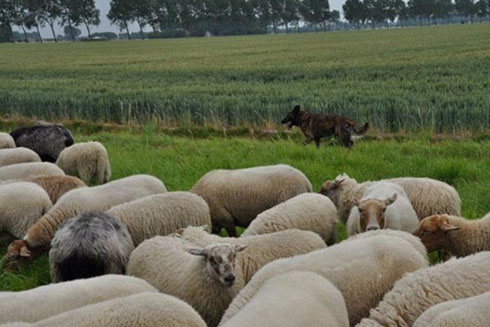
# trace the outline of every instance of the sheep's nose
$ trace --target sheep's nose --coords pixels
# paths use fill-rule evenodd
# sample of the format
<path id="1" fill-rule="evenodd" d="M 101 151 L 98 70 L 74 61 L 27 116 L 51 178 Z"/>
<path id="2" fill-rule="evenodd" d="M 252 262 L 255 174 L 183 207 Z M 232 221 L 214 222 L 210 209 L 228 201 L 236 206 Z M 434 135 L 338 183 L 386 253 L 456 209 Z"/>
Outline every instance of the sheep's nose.
<path id="1" fill-rule="evenodd" d="M 230 276 L 227 276 L 223 279 L 228 283 L 233 283 L 235 280 L 235 276 L 233 275 L 228 275 Z"/>
<path id="2" fill-rule="evenodd" d="M 380 229 L 376 226 L 371 226 L 367 227 L 368 232 L 369 231 L 376 230 Z"/>

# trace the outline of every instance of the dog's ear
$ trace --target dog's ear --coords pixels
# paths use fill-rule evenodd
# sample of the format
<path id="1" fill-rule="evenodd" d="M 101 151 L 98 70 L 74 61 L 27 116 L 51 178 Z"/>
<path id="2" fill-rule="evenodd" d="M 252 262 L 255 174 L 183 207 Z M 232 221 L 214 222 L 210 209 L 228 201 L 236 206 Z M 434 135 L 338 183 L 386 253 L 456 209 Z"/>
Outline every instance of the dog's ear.
<path id="1" fill-rule="evenodd" d="M 298 114 L 300 110 L 300 105 L 296 105 L 293 109 L 293 114 Z"/>

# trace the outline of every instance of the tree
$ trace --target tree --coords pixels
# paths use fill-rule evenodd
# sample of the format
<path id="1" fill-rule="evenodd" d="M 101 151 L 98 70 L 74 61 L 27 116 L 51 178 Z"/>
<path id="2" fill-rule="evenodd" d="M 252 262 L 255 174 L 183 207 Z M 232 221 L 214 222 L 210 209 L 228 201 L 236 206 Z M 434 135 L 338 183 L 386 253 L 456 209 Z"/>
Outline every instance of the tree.
<path id="1" fill-rule="evenodd" d="M 132 1 L 131 16 L 131 20 L 137 22 L 139 27 L 142 39 L 145 39 L 144 35 L 143 28 L 148 24 L 151 17 L 153 8 L 151 0 L 140 0 L 136 1 Z"/>
<path id="2" fill-rule="evenodd" d="M 286 32 L 289 33 L 288 23 L 292 22 L 296 22 L 300 19 L 299 12 L 299 1 L 297 0 L 285 0 L 284 3 L 284 9 L 281 16 L 282 21 L 283 21 L 286 28 Z"/>
<path id="3" fill-rule="evenodd" d="M 56 21 L 61 15 L 61 4 L 60 0 L 39 0 L 39 10 L 37 19 L 38 19 L 41 25 L 43 25 L 46 23 L 50 26 L 54 41 L 57 42 L 57 39 L 54 28 Z"/>
<path id="4" fill-rule="evenodd" d="M 132 20 L 132 15 L 131 11 L 132 9 L 131 0 L 111 0 L 110 6 L 110 10 L 107 16 L 111 23 L 118 25 L 121 31 L 125 28 L 127 35 L 129 41 L 131 38 L 128 26 L 128 22 Z"/>
<path id="5" fill-rule="evenodd" d="M 473 1 L 474 0 L 456 0 L 455 3 L 455 7 L 458 12 L 462 15 L 466 16 L 470 16 L 470 19 L 472 23 L 474 18 L 474 17 L 477 13 L 478 9 L 476 5 Z"/>
<path id="6" fill-rule="evenodd" d="M 359 30 L 360 24 L 364 24 L 366 19 L 366 14 L 367 10 L 366 9 L 364 3 L 359 0 L 347 0 L 342 7 L 344 12 L 344 16 L 351 24 L 355 25 Z"/>
<path id="7" fill-rule="evenodd" d="M 15 22 L 17 18 L 17 12 L 15 4 L 15 0 L 0 0 L 0 24 L 7 30 L 10 35 L 10 41 L 15 43 L 15 39 L 13 31 L 12 26 Z"/>
<path id="8" fill-rule="evenodd" d="M 73 26 L 64 26 L 64 30 L 65 38 L 67 39 L 71 38 L 73 41 L 81 35 L 81 30 Z"/>
<path id="9" fill-rule="evenodd" d="M 484 0 L 479 0 L 477 4 L 477 10 L 478 10 L 477 14 L 480 18 L 481 19 L 489 15 L 490 11 L 489 4 L 490 6 L 490 0 L 488 2 Z"/>
<path id="10" fill-rule="evenodd" d="M 309 23 L 315 26 L 315 30 L 318 24 L 323 24 L 325 31 L 326 29 L 326 24 L 330 17 L 329 4 L 328 0 L 303 0 L 301 7 L 300 5 L 300 10 L 304 20 Z"/>
<path id="11" fill-rule="evenodd" d="M 100 24 L 100 11 L 96 8 L 94 0 L 71 0 L 72 11 L 73 9 L 72 18 L 75 25 L 84 24 L 87 30 L 88 36 L 90 39 L 91 35 L 90 25 L 94 25 L 96 26 Z"/>

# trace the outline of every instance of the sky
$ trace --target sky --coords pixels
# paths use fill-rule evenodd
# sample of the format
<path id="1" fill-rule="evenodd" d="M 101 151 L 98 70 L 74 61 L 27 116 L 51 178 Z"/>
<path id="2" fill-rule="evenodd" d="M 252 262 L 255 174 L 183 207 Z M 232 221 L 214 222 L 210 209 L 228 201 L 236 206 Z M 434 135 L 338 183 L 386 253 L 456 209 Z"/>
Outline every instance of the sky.
<path id="1" fill-rule="evenodd" d="M 109 31 L 119 33 L 119 28 L 115 25 L 111 25 L 110 21 L 106 18 L 110 8 L 110 0 L 95 0 L 96 6 L 100 11 L 101 13 L 100 17 L 101 21 L 100 25 L 91 28 L 91 32 L 105 32 Z M 331 10 L 337 10 L 342 13 L 341 7 L 345 0 L 329 0 Z M 51 32 L 49 26 L 47 26 L 41 29 L 41 33 L 43 37 L 51 37 Z M 139 30 L 137 24 L 130 24 L 130 32 L 138 32 Z M 56 34 L 63 34 L 63 28 L 57 25 L 55 28 Z M 85 26 L 83 25 L 77 27 L 82 30 L 82 35 L 86 37 L 87 33 Z M 146 31 L 150 31 L 150 27 L 146 27 Z"/>

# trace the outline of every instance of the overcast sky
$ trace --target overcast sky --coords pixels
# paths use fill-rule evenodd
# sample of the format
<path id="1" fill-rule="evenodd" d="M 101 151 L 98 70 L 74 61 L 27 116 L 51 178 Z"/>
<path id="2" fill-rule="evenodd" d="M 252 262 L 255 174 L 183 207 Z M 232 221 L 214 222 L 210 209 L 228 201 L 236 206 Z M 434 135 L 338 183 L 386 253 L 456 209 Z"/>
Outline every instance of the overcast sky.
<path id="1" fill-rule="evenodd" d="M 96 5 L 101 13 L 100 18 L 102 23 L 98 26 L 90 28 L 92 32 L 103 32 L 110 31 L 118 33 L 119 29 L 116 25 L 111 25 L 107 17 L 110 7 L 110 0 L 95 0 Z M 341 12 L 341 8 L 345 0 L 330 0 L 330 4 L 331 10 L 337 10 Z M 49 26 L 48 26 L 41 29 L 41 34 L 45 37 L 51 37 L 51 32 Z M 131 24 L 130 27 L 130 31 L 135 32 L 139 31 L 139 27 L 135 24 Z M 57 25 L 55 28 L 57 34 L 63 34 L 63 28 Z M 83 25 L 79 26 L 82 31 L 82 35 L 86 35 L 87 33 L 85 26 Z M 149 26 L 145 30 L 150 31 Z"/>

